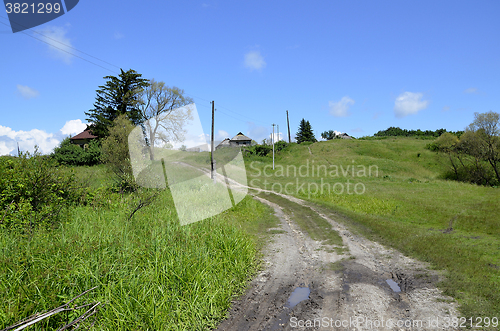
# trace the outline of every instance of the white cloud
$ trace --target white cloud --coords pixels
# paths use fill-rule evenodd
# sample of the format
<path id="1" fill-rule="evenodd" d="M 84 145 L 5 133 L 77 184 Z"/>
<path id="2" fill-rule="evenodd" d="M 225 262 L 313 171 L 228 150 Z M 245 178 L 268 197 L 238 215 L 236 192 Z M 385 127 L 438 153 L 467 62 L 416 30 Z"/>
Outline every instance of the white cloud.
<path id="1" fill-rule="evenodd" d="M 123 33 L 122 35 L 122 33 L 117 31 L 117 32 L 114 33 L 114 38 L 117 39 L 121 39 L 125 37 Z"/>
<path id="2" fill-rule="evenodd" d="M 60 142 L 53 133 L 48 133 L 42 130 L 34 129 L 27 131 L 15 131 L 8 127 L 2 126 L 0 124 L 0 138 L 6 147 L 3 147 L 2 151 L 9 149 L 9 153 L 16 148 L 16 142 L 18 142 L 21 150 L 33 152 L 36 144 L 39 148 L 39 152 L 46 154 L 50 153 Z"/>
<path id="3" fill-rule="evenodd" d="M 17 84 L 17 90 L 19 95 L 25 99 L 29 99 L 34 98 L 40 95 L 39 91 L 36 90 L 27 86 Z"/>
<path id="4" fill-rule="evenodd" d="M 330 114 L 336 117 L 344 117 L 349 116 L 348 109 L 349 107 L 355 103 L 355 101 L 347 96 L 344 96 L 339 102 L 329 101 Z"/>
<path id="5" fill-rule="evenodd" d="M 251 70 L 259 70 L 263 69 L 266 65 L 266 63 L 263 58 L 259 51 L 251 51 L 246 54 L 245 55 L 245 66 Z"/>
<path id="6" fill-rule="evenodd" d="M 7 146 L 7 142 L 3 141 L 0 141 L 0 156 L 3 155 L 7 155 L 12 151 L 14 150 L 14 147 L 10 146 Z M 9 145 L 11 145 L 10 143 Z"/>
<path id="7" fill-rule="evenodd" d="M 280 131 L 279 136 L 277 132 L 275 132 L 274 135 L 274 137 L 272 133 L 270 133 L 268 138 L 271 139 L 273 138 L 274 140 L 274 142 L 276 142 L 280 140 L 284 140 L 283 137 L 283 133 L 281 132 Z"/>
<path id="8" fill-rule="evenodd" d="M 80 119 L 75 119 L 77 120 L 73 120 L 67 121 L 61 130 L 60 130 L 63 135 L 68 135 L 73 134 L 71 135 L 77 134 L 81 132 L 86 129 L 87 125 L 88 124 L 83 123 Z"/>
<path id="9" fill-rule="evenodd" d="M 478 89 L 474 87 L 470 87 L 472 88 L 469 88 L 463 91 L 463 93 L 470 94 L 476 94 L 478 93 Z"/>
<path id="10" fill-rule="evenodd" d="M 358 127 L 359 128 L 352 129 L 351 132 L 360 132 L 358 133 L 364 132 L 364 130 Z"/>
<path id="11" fill-rule="evenodd" d="M 444 106 L 442 109 L 442 111 L 449 111 L 450 109 L 450 107 L 448 106 Z"/>
<path id="12" fill-rule="evenodd" d="M 0 125 L 0 137 L 3 136 L 5 136 L 11 139 L 15 139 L 16 133 L 11 128 Z"/>
<path id="13" fill-rule="evenodd" d="M 221 141 L 227 138 L 232 138 L 227 131 L 223 130 L 218 130 L 216 134 L 215 135 L 214 140 L 217 141 Z M 209 139 L 211 139 L 210 137 Z"/>
<path id="14" fill-rule="evenodd" d="M 63 60 L 66 64 L 70 64 L 73 57 L 71 40 L 66 36 L 67 32 L 67 28 L 63 27 L 52 26 L 48 26 L 44 28 L 37 31 L 36 37 L 39 38 L 48 45 L 50 54 L 55 58 Z"/>
<path id="15" fill-rule="evenodd" d="M 429 101 L 421 99 L 423 98 L 423 93 L 404 92 L 397 97 L 395 101 L 395 105 L 394 110 L 396 117 L 401 118 L 407 116 L 411 114 L 415 114 L 424 109 L 428 107 Z"/>

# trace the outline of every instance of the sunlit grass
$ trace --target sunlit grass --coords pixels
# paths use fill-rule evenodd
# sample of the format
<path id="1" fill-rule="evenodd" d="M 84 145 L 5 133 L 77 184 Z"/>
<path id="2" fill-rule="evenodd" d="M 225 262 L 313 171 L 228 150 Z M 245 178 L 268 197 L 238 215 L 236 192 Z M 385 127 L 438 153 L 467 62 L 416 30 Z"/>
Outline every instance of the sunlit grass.
<path id="1" fill-rule="evenodd" d="M 266 239 L 261 235 L 277 223 L 269 208 L 248 197 L 236 206 L 214 217 L 185 226 L 179 224 L 172 199 L 168 191 L 164 191 L 154 203 L 140 210 L 127 222 L 131 207 L 129 197 L 109 196 L 112 201 L 107 208 L 75 207 L 64 224 L 50 232 L 40 230 L 29 236 L 6 232 L 0 232 L 0 328 L 6 327 L 34 313 L 54 308 L 95 285 L 99 287 L 85 297 L 90 301 L 100 301 L 106 305 L 97 315 L 96 330 L 203 330 L 215 327 L 225 315 L 232 299 L 244 290 L 249 277 L 258 267 L 258 249 Z M 59 314 L 43 323 L 38 323 L 36 329 L 56 329 L 65 323 L 70 316 Z"/>
<path id="2" fill-rule="evenodd" d="M 390 138 L 378 140 L 335 140 L 304 146 L 294 144 L 277 155 L 275 170 L 271 170 L 272 158 L 247 158 L 248 181 L 251 185 L 293 195 L 318 204 L 335 219 L 348 225 L 352 230 L 396 248 L 409 255 L 431 263 L 435 268 L 446 270 L 446 279 L 439 285 L 446 293 L 455 297 L 461 305 L 461 311 L 464 316 L 495 316 L 500 310 L 500 219 L 500 192 L 498 188 L 484 187 L 440 179 L 447 165 L 439 156 L 424 147 L 430 141 L 411 138 Z M 359 176 L 357 172 L 347 171 L 336 176 L 332 173 L 311 175 L 312 165 L 326 167 L 330 170 L 342 167 L 377 167 L 378 174 Z M 301 176 L 299 170 L 304 174 L 307 164 L 310 170 L 309 174 Z M 358 184 L 358 195 L 353 189 Z M 292 171 L 293 167 L 297 169 L 297 176 Z M 346 192 L 350 182 L 350 193 Z M 451 226 L 453 231 L 445 231 Z M 340 193 L 341 186 L 345 190 Z"/>

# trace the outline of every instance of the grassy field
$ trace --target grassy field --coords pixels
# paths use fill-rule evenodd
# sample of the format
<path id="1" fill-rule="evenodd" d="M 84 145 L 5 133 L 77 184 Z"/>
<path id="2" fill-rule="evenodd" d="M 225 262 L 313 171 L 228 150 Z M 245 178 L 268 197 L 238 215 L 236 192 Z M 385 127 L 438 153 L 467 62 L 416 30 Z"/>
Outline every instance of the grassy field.
<path id="1" fill-rule="evenodd" d="M 85 206 L 77 206 L 69 210 L 66 221 L 56 229 L 35 231 L 32 235 L 11 231 L 0 231 L 0 328 L 10 325 L 32 314 L 55 308 L 88 289 L 98 285 L 96 289 L 77 301 L 80 305 L 83 301 L 102 302 L 105 306 L 97 313 L 96 330 L 202 330 L 212 328 L 224 317 L 232 299 L 244 290 L 249 278 L 259 265 L 258 249 L 267 239 L 262 236 L 267 228 L 276 226 L 276 219 L 268 207 L 248 197 L 236 206 L 214 217 L 185 226 L 179 225 L 172 198 L 168 190 L 164 191 L 152 204 L 139 210 L 130 221 L 126 220 L 137 201 L 137 197 L 110 192 L 105 185 L 110 175 L 104 166 L 87 168 L 81 167 L 73 168 L 78 178 L 85 180 L 95 189 Z M 36 324 L 36 329 L 56 329 L 79 315 L 60 313 L 42 323 Z"/>
<path id="2" fill-rule="evenodd" d="M 408 255 L 431 263 L 435 269 L 445 270 L 446 279 L 440 285 L 445 293 L 456 298 L 461 305 L 461 313 L 468 317 L 498 316 L 500 307 L 500 189 L 484 187 L 439 179 L 447 164 L 436 154 L 424 148 L 430 141 L 412 138 L 388 138 L 368 140 L 335 140 L 306 145 L 292 145 L 276 156 L 276 170 L 272 170 L 272 161 L 270 157 L 247 157 L 248 181 L 252 186 L 264 188 L 306 199 L 324 207 L 335 218 L 368 237 L 394 247 Z"/>

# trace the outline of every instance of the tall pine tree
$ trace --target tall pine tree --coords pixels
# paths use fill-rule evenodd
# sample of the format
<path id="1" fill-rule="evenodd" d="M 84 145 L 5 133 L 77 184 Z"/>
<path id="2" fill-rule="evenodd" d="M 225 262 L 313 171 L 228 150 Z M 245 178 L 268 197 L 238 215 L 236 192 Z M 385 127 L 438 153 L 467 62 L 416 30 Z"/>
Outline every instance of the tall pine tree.
<path id="1" fill-rule="evenodd" d="M 109 133 L 108 128 L 113 125 L 113 121 L 120 115 L 125 113 L 135 126 L 142 123 L 143 119 L 137 106 L 138 100 L 138 92 L 149 85 L 148 79 L 141 78 L 142 75 L 131 69 L 125 72 L 122 68 L 118 77 L 112 76 L 106 76 L 107 82 L 96 91 L 96 101 L 94 104 L 94 108 L 84 113 L 88 116 L 87 120 L 93 123 L 90 127 L 93 134 L 101 138 L 107 137 Z"/>
<path id="2" fill-rule="evenodd" d="M 303 142 L 309 141 L 310 142 L 315 142 L 317 141 L 314 135 L 311 125 L 309 121 L 307 121 L 303 118 L 300 123 L 298 131 L 296 135 L 296 140 L 299 144 Z"/>

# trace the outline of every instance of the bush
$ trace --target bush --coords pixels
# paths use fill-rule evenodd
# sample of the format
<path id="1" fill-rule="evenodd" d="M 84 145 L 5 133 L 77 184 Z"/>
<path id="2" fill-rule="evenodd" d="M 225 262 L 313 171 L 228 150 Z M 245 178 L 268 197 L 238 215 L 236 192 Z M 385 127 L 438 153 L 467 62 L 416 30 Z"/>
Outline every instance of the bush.
<path id="1" fill-rule="evenodd" d="M 72 144 L 69 137 L 63 140 L 59 146 L 54 149 L 52 156 L 59 164 L 66 165 L 78 165 L 76 166 L 86 165 L 91 166 L 100 163 L 101 155 L 101 150 L 99 142 L 96 140 L 91 141 L 84 149 L 77 145 Z"/>
<path id="2" fill-rule="evenodd" d="M 249 156 L 253 155 L 263 157 L 267 156 L 272 154 L 273 149 L 273 145 L 266 145 L 262 144 L 264 145 L 259 145 L 251 146 L 245 149 L 245 155 Z M 286 149 L 289 145 L 290 144 L 282 140 L 280 140 L 274 144 L 274 149 L 275 153 L 277 153 L 281 151 Z"/>
<path id="3" fill-rule="evenodd" d="M 57 168 L 54 160 L 50 157 L 41 155 L 35 147 L 35 151 L 32 155 L 28 152 L 23 153 L 17 158 L 0 157 L 0 199 L 0 227 L 7 228 L 19 228 L 32 230 L 38 226 L 56 226 L 60 219 L 60 213 L 70 203 L 77 201 L 78 193 L 75 182 L 74 174 L 65 174 Z"/>
<path id="4" fill-rule="evenodd" d="M 276 142 L 274 148 L 275 148 L 275 152 L 279 152 L 287 148 L 289 145 L 288 143 L 282 140 Z"/>

